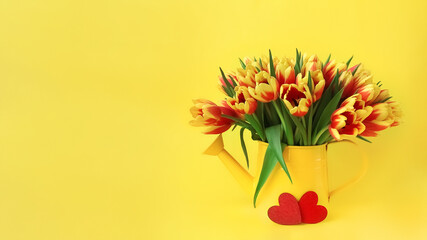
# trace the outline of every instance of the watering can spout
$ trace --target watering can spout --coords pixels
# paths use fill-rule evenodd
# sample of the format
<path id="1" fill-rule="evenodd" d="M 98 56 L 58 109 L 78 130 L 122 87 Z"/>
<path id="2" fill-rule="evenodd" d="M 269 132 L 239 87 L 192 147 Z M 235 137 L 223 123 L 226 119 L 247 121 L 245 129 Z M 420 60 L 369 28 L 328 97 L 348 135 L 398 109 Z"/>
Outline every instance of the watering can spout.
<path id="1" fill-rule="evenodd" d="M 223 163 L 226 167 L 247 193 L 252 194 L 253 190 L 254 183 L 254 177 L 249 174 L 249 172 L 242 167 L 224 148 L 222 134 L 220 134 L 212 144 L 208 147 L 204 153 L 205 154 L 213 156 L 218 156 Z"/>

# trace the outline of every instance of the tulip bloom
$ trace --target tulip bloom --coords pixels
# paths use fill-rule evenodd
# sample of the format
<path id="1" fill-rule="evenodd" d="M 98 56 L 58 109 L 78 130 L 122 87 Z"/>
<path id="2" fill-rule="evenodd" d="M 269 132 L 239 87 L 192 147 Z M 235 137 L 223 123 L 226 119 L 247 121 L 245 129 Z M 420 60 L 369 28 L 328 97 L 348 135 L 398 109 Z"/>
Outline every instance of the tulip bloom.
<path id="1" fill-rule="evenodd" d="M 290 59 L 284 58 L 277 64 L 275 72 L 276 76 L 277 81 L 278 79 L 279 85 L 286 84 L 284 83 L 288 84 L 295 83 L 295 75 L 294 66 L 291 61 Z"/>
<path id="2" fill-rule="evenodd" d="M 366 126 L 366 130 L 360 135 L 367 137 L 374 137 L 378 135 L 378 131 L 384 130 L 390 127 L 399 125 L 401 114 L 400 109 L 395 102 L 389 101 L 391 102 L 378 103 L 373 105 L 373 110 L 371 114 L 362 122 Z"/>
<path id="3" fill-rule="evenodd" d="M 222 104 L 225 106 L 219 106 L 212 102 L 208 100 L 202 99 L 193 100 L 194 106 L 190 110 L 191 113 L 194 119 L 190 121 L 190 125 L 199 127 L 204 126 L 209 128 L 203 133 L 208 134 L 218 134 L 222 133 L 230 128 L 234 122 L 230 119 L 220 116 L 223 114 L 231 116 L 237 116 L 235 112 L 225 103 Z"/>
<path id="4" fill-rule="evenodd" d="M 364 100 L 367 105 L 372 105 L 371 102 L 371 101 L 375 99 L 375 95 L 378 95 L 379 91 L 378 88 L 379 87 L 374 84 L 370 83 L 361 87 L 357 90 L 357 93 L 361 94 L 363 102 Z"/>
<path id="5" fill-rule="evenodd" d="M 340 84 L 343 89 L 344 87 L 344 90 L 341 99 L 345 99 L 351 96 L 357 92 L 359 92 L 358 89 L 369 84 L 373 84 L 372 81 L 372 76 L 369 71 L 368 71 L 361 66 L 357 69 L 357 70 L 353 75 L 353 72 L 357 66 L 357 65 L 343 72 L 339 79 Z M 371 85 L 372 91 L 374 86 L 372 86 Z"/>
<path id="6" fill-rule="evenodd" d="M 402 112 L 400 107 L 398 103 L 394 101 L 387 101 L 392 110 L 392 115 L 394 116 L 394 120 L 390 127 L 392 127 L 400 125 L 402 116 Z"/>
<path id="7" fill-rule="evenodd" d="M 312 89 L 313 97 L 312 102 L 314 102 L 320 99 L 323 93 L 323 92 L 325 85 L 325 80 L 324 80 L 322 72 L 320 70 L 316 70 L 312 72 L 310 70 L 310 74 L 312 81 Z M 308 74 L 303 78 L 302 79 L 302 74 L 298 74 L 296 81 L 296 84 L 299 85 L 303 84 L 308 86 Z"/>
<path id="8" fill-rule="evenodd" d="M 236 94 L 237 95 L 233 98 L 227 98 L 227 102 L 230 107 L 240 114 L 253 114 L 255 111 L 257 107 L 257 101 L 249 95 L 248 88 L 244 86 L 236 86 L 235 90 Z"/>
<path id="9" fill-rule="evenodd" d="M 309 71 L 313 72 L 319 70 L 321 71 L 321 62 L 317 56 L 318 55 L 312 55 L 307 61 L 302 68 L 301 73 L 304 75 L 302 76 L 306 76 L 308 71 Z M 322 77 L 323 79 L 323 76 Z"/>
<path id="10" fill-rule="evenodd" d="M 255 75 L 255 86 L 253 87 L 248 87 L 249 94 L 255 99 L 257 100 L 265 103 L 270 102 L 278 98 L 279 89 L 279 85 L 278 81 L 267 72 L 265 71 L 261 71 L 261 72 Z"/>
<path id="11" fill-rule="evenodd" d="M 373 85 L 373 89 L 371 93 L 367 98 L 366 102 L 370 105 L 373 105 L 377 103 L 381 103 L 386 101 L 386 100 L 390 99 L 390 95 L 388 90 L 386 89 L 381 89 L 375 84 L 371 84 Z M 363 90 L 362 88 L 361 90 Z"/>
<path id="12" fill-rule="evenodd" d="M 283 84 L 280 89 L 280 98 L 282 99 L 292 115 L 300 117 L 304 116 L 308 111 L 312 103 L 312 97 L 308 85 L 304 83 L 298 85 L 296 84 Z"/>
<path id="13" fill-rule="evenodd" d="M 258 60 L 255 61 L 255 59 L 250 59 L 250 62 L 247 63 L 249 63 L 253 66 L 257 68 L 261 71 L 265 71 L 269 72 L 269 58 L 265 56 L 261 56 Z M 245 58 L 248 59 L 250 58 Z M 260 63 L 261 60 L 261 65 Z"/>
<path id="14" fill-rule="evenodd" d="M 356 136 L 364 132 L 366 128 L 362 122 L 371 114 L 372 110 L 372 106 L 365 106 L 365 102 L 362 100 L 362 96 L 360 94 L 356 94 L 344 100 L 344 101 L 337 110 L 334 111 L 331 117 L 331 123 L 329 127 L 329 131 L 332 137 L 337 140 L 341 140 L 341 135 L 347 135 Z"/>
<path id="15" fill-rule="evenodd" d="M 346 70 L 347 69 L 347 65 L 344 63 L 336 63 L 335 59 L 325 64 L 322 71 L 325 81 L 325 87 L 327 88 L 330 84 L 336 75 L 337 69 L 339 73 Z"/>
<path id="16" fill-rule="evenodd" d="M 236 76 L 239 83 L 239 85 L 249 87 L 256 87 L 255 76 L 258 72 L 258 71 L 255 66 L 251 65 L 252 64 L 247 64 L 245 69 L 241 68 L 239 68 L 238 67 Z"/>

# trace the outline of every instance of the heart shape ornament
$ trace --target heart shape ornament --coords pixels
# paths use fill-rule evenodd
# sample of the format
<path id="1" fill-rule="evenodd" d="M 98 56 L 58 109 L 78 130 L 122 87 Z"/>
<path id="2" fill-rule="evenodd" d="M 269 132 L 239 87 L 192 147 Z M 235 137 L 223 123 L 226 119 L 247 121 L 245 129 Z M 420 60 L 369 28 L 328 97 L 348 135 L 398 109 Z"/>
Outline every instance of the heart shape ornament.
<path id="1" fill-rule="evenodd" d="M 294 196 L 288 193 L 282 193 L 279 197 L 279 206 L 273 206 L 268 209 L 268 215 L 271 220 L 276 223 L 283 225 L 293 225 L 300 224 L 302 221 L 300 209 L 298 202 Z"/>
<path id="2" fill-rule="evenodd" d="M 309 191 L 304 194 L 298 202 L 301 214 L 301 221 L 305 223 L 318 223 L 322 221 L 326 218 L 327 214 L 327 210 L 324 206 L 318 205 L 317 206 L 318 200 L 318 196 L 315 192 L 311 191 Z"/>

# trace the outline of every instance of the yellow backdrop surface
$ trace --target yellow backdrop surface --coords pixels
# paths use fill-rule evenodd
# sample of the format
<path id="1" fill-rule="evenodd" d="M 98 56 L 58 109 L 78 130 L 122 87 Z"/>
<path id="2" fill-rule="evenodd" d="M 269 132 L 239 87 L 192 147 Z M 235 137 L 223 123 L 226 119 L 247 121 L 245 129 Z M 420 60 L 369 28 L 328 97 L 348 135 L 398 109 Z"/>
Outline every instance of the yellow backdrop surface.
<path id="1" fill-rule="evenodd" d="M 427 2 L 422 0 L 392 1 L 167 1 L 89 1 L 85 0 L 43 1 L 1 0 L 0 5 L 0 239 L 53 239 L 294 239 L 427 239 L 427 143 L 426 110 Z M 231 70 L 238 66 L 238 57 L 266 55 L 270 48 L 276 56 L 294 56 L 295 47 L 325 59 L 330 52 L 336 59 L 344 61 L 354 54 L 354 62 L 363 62 L 401 104 L 405 115 L 403 125 L 384 132 L 370 144 L 360 143 L 370 157 L 370 171 L 360 183 L 332 199 L 329 217 L 322 223 L 313 225 L 281 226 L 260 219 L 254 212 L 250 201 L 218 159 L 200 154 L 215 137 L 200 134 L 200 130 L 189 126 L 191 98 L 208 98 L 216 101 L 224 97 L 217 89 L 218 66 Z M 336 186 L 357 171 L 359 156 L 349 146 L 332 146 L 329 154 L 331 186 Z M 225 139 L 228 150 L 242 159 L 238 138 L 232 134 L 226 134 Z M 254 144 L 249 143 L 251 157 L 255 156 Z"/>

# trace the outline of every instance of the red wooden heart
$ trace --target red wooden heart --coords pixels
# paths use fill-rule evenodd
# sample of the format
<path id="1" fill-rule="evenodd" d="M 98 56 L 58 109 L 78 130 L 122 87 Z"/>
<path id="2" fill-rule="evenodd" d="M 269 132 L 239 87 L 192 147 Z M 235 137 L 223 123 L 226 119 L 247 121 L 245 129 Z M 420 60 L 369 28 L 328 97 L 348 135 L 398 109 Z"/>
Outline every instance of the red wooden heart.
<path id="1" fill-rule="evenodd" d="M 318 196 L 315 192 L 311 191 L 309 191 L 304 194 L 299 201 L 299 206 L 301 213 L 301 218 L 302 222 L 307 223 L 317 223 L 322 221 L 326 218 L 327 214 L 327 210 L 324 206 L 318 205 L 317 206 L 318 200 Z"/>
<path id="2" fill-rule="evenodd" d="M 301 215 L 298 203 L 295 197 L 292 195 L 288 193 L 284 193 L 279 196 L 279 206 L 273 206 L 268 209 L 268 215 L 271 220 L 276 223 L 283 225 L 293 225 L 300 224 L 301 222 Z"/>

